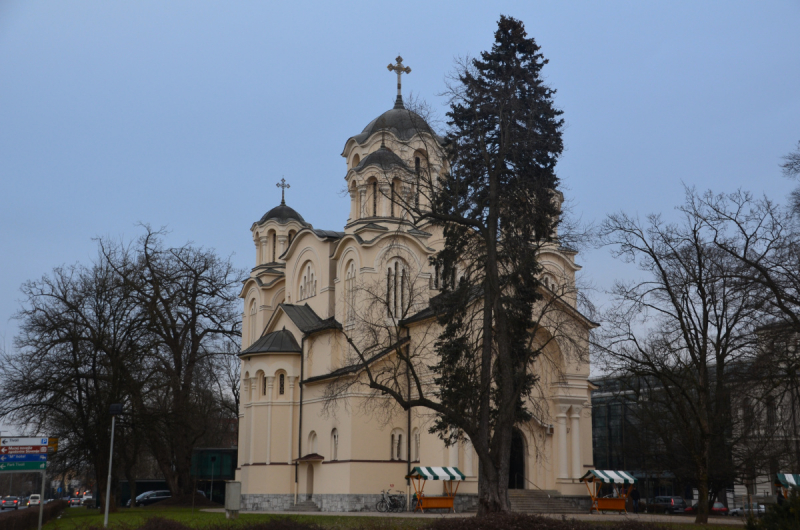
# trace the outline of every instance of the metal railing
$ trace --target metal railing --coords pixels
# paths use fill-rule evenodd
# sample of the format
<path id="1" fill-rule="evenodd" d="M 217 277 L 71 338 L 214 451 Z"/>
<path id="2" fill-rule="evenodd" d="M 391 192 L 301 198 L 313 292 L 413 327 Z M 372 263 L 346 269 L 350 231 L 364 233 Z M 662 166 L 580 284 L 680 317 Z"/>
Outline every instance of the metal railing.
<path id="1" fill-rule="evenodd" d="M 515 473 L 514 476 L 514 485 L 517 486 L 520 484 L 519 479 L 520 477 L 524 481 L 523 484 L 526 482 L 531 485 L 533 486 L 540 491 L 545 492 L 540 487 L 528 479 L 523 475 L 518 474 L 520 473 Z M 550 498 L 550 494 L 548 494 L 548 498 Z M 522 488 L 517 488 L 514 489 L 523 489 Z"/>

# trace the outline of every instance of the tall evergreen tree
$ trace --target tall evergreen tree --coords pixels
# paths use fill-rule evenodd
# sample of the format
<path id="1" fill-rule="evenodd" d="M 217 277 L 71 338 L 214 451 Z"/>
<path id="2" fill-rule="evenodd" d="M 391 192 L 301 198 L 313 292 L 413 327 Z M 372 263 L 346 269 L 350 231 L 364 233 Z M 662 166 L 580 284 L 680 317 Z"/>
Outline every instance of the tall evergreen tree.
<path id="1" fill-rule="evenodd" d="M 554 240 L 559 211 L 555 166 L 563 149 L 561 112 L 553 103 L 554 90 L 545 84 L 540 73 L 547 61 L 533 38 L 528 37 L 521 21 L 501 15 L 492 49 L 462 67 L 453 86 L 448 138 L 451 171 L 441 180 L 431 211 L 421 214 L 444 227 L 445 246 L 435 259 L 448 281 L 444 283 L 444 294 L 435 300 L 443 329 L 437 345 L 439 360 L 436 368 L 442 403 L 453 410 L 467 411 L 476 421 L 465 428 L 464 420 L 440 414 L 436 428 L 442 432 L 462 431 L 469 436 L 480 458 L 479 495 L 483 512 L 508 510 L 507 490 L 513 426 L 532 417 L 524 402 L 538 380 L 530 367 L 544 344 L 532 340 L 539 324 L 534 305 L 541 299 L 537 248 Z"/>

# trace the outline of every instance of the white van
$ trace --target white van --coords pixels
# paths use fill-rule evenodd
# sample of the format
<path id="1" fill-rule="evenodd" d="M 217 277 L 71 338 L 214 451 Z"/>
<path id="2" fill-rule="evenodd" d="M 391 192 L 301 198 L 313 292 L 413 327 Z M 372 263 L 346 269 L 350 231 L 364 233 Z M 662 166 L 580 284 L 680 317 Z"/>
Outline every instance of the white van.
<path id="1" fill-rule="evenodd" d="M 41 503 L 41 499 L 39 494 L 31 494 L 28 500 L 28 506 L 37 506 Z"/>

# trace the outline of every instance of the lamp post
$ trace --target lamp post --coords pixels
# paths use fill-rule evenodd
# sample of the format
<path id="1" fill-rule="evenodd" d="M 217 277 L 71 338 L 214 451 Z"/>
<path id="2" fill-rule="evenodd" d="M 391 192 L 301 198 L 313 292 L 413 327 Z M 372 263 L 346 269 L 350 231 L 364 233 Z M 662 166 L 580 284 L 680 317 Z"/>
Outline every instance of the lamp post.
<path id="1" fill-rule="evenodd" d="M 104 528 L 108 526 L 108 519 L 110 499 L 110 491 L 112 472 L 113 450 L 114 441 L 115 423 L 116 415 L 122 414 L 123 410 L 123 404 L 112 404 L 110 407 L 109 412 L 112 417 L 111 442 L 109 459 L 107 483 L 105 503 Z"/>
<path id="2" fill-rule="evenodd" d="M 211 482 L 210 499 L 213 504 L 213 483 L 214 465 L 216 460 L 216 456 L 211 456 Z"/>

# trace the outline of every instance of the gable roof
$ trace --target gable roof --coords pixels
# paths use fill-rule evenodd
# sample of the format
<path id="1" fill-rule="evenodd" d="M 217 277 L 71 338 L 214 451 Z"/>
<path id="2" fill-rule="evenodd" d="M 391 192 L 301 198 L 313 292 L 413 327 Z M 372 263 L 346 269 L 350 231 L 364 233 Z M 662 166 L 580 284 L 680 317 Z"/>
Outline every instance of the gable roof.
<path id="1" fill-rule="evenodd" d="M 342 325 L 333 317 L 326 319 L 322 319 L 310 308 L 308 304 L 300 305 L 282 303 L 279 306 L 298 328 L 303 333 L 307 335 L 316 332 L 328 329 L 342 329 Z"/>
<path id="2" fill-rule="evenodd" d="M 239 354 L 240 356 L 249 354 L 264 353 L 301 353 L 301 349 L 292 333 L 286 329 L 282 329 L 268 334 L 260 338 L 248 348 Z"/>

